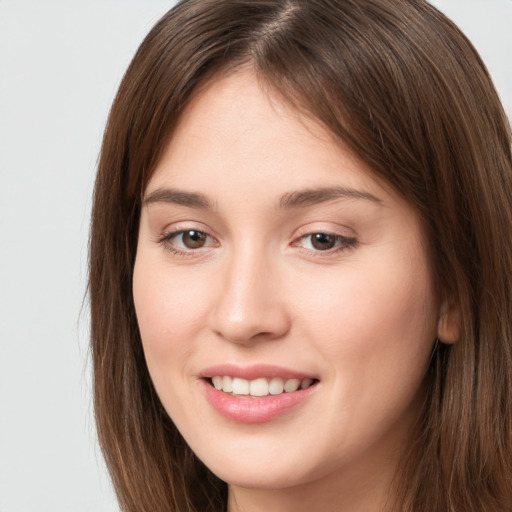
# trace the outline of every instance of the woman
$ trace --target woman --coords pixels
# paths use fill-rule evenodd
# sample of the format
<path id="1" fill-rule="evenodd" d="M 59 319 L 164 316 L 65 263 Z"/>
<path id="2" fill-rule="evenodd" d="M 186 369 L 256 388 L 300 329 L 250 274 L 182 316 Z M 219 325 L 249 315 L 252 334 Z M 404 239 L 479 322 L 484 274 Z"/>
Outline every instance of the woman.
<path id="1" fill-rule="evenodd" d="M 243 510 L 452 511 L 512 511 L 512 310 L 512 165 L 510 128 L 484 66 L 470 43 L 453 24 L 426 2 L 378 0 L 190 0 L 179 3 L 150 32 L 130 65 L 114 102 L 105 134 L 96 185 L 91 236 L 90 281 L 96 416 L 100 440 L 123 511 Z"/>

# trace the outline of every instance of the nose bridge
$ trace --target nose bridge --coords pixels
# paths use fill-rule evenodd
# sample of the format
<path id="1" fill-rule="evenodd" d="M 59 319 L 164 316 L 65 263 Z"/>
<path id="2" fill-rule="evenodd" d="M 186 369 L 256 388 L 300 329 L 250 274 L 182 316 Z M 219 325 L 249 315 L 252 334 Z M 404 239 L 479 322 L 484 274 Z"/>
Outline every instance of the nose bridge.
<path id="1" fill-rule="evenodd" d="M 217 303 L 214 309 L 212 324 L 213 330 L 227 340 L 237 343 L 251 343 L 258 338 L 273 339 L 283 335 L 289 328 L 285 305 L 280 294 L 276 259 L 265 248 L 246 240 L 245 243 L 239 243 L 230 251 L 223 264 Z"/>

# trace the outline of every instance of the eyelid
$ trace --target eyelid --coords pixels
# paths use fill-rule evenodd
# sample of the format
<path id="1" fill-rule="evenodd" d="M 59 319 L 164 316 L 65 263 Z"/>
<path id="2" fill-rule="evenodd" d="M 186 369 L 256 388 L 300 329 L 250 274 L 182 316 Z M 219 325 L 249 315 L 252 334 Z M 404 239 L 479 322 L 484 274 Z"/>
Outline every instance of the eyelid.
<path id="1" fill-rule="evenodd" d="M 355 238 L 351 237 L 350 238 L 342 235 L 337 234 L 324 231 L 315 231 L 317 232 L 312 232 L 301 236 L 296 239 L 295 240 L 294 244 L 301 240 L 312 236 L 318 234 L 322 234 L 330 236 L 334 238 L 340 242 L 346 247 L 348 246 L 355 245 L 357 241 Z M 330 251 L 334 250 L 340 246 L 335 246 L 335 248 L 324 250 L 307 249 L 316 252 L 322 252 L 327 253 Z"/>
<path id="2" fill-rule="evenodd" d="M 195 232 L 203 234 L 207 238 L 211 240 L 215 240 L 216 239 L 203 230 L 196 229 L 192 228 L 186 228 L 184 229 L 179 229 L 167 232 L 166 234 L 162 236 L 161 240 L 164 241 L 168 241 L 178 237 L 180 235 L 182 235 L 191 232 Z M 191 250 L 195 250 L 193 249 L 188 249 Z"/>
<path id="3" fill-rule="evenodd" d="M 192 222 L 181 222 L 166 229 L 161 232 L 154 241 L 162 246 L 167 250 L 178 256 L 188 257 L 198 255 L 208 249 L 219 245 L 217 238 L 211 234 L 211 230 Z M 187 248 L 173 243 L 173 239 L 190 231 L 195 231 L 204 234 L 209 242 L 202 246 L 197 248 Z"/>
<path id="4" fill-rule="evenodd" d="M 357 239 L 358 236 L 354 230 L 346 226 L 338 224 L 313 222 L 306 225 L 304 225 L 297 229 L 293 235 L 293 239 L 296 240 L 302 237 L 315 234 L 320 233 L 341 237 L 348 240 L 351 239 Z"/>
<path id="5" fill-rule="evenodd" d="M 358 239 L 354 232 L 349 228 L 343 227 L 343 231 L 351 231 L 350 235 L 339 233 L 342 229 L 341 227 L 335 228 L 328 228 L 324 225 L 309 225 L 301 227 L 294 235 L 291 245 L 309 254 L 316 256 L 324 256 L 326 257 L 356 247 L 358 244 Z M 303 247 L 301 243 L 302 240 L 317 234 L 323 234 L 331 236 L 336 239 L 336 245 L 332 248 L 323 250 L 319 249 Z"/>
<path id="6" fill-rule="evenodd" d="M 201 253 L 210 248 L 219 246 L 220 244 L 217 237 L 211 234 L 211 230 L 194 222 L 180 222 L 164 230 L 154 241 L 161 245 L 166 249 L 180 256 L 197 256 Z M 310 254 L 317 256 L 327 256 L 353 248 L 358 244 L 358 238 L 354 235 L 341 234 L 341 227 L 333 229 L 328 228 L 324 225 L 307 225 L 297 230 L 290 245 Z M 173 241 L 177 237 L 191 231 L 195 231 L 203 234 L 206 238 L 205 244 L 199 247 L 193 248 L 188 247 L 178 244 Z M 317 234 L 325 234 L 335 239 L 335 245 L 331 248 L 321 249 L 313 247 L 304 247 L 303 240 Z M 344 231 L 349 228 L 343 227 Z"/>
<path id="7" fill-rule="evenodd" d="M 174 235 L 189 231 L 197 231 L 205 234 L 215 240 L 218 240 L 219 236 L 211 227 L 199 221 L 189 220 L 185 219 L 183 220 L 179 220 L 168 224 L 163 227 L 158 227 L 157 235 L 156 236 L 157 240 L 162 240 L 165 238 L 170 238 Z"/>

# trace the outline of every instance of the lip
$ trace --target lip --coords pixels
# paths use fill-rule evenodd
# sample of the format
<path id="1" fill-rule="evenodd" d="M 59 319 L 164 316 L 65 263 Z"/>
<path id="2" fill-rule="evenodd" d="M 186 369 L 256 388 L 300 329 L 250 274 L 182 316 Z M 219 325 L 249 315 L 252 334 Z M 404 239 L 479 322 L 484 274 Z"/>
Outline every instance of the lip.
<path id="1" fill-rule="evenodd" d="M 265 378 L 270 379 L 276 377 L 282 378 L 284 380 L 293 378 L 302 380 L 306 378 L 317 379 L 316 376 L 286 368 L 267 364 L 258 364 L 247 366 L 243 366 L 231 364 L 222 364 L 210 367 L 202 371 L 199 376 L 202 378 L 211 378 L 217 376 L 228 376 L 252 380 L 259 378 Z"/>
<path id="2" fill-rule="evenodd" d="M 222 416 L 232 421 L 250 424 L 267 422 L 273 420 L 304 403 L 317 390 L 318 382 L 307 388 L 288 393 L 284 392 L 278 395 L 269 395 L 262 397 L 233 396 L 215 388 L 208 380 L 215 376 L 227 376 L 242 378 L 249 380 L 263 377 L 269 379 L 275 377 L 286 379 L 294 378 L 299 379 L 311 378 L 317 381 L 315 377 L 293 370 L 275 366 L 258 364 L 245 367 L 229 364 L 224 364 L 211 367 L 201 372 L 199 381 L 202 391 L 210 405 Z"/>

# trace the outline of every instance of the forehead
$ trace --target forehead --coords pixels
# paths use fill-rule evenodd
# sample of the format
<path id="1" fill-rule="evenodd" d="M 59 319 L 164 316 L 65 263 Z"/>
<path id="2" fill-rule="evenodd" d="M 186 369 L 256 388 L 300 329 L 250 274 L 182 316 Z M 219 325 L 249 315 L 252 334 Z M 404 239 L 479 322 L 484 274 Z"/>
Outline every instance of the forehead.
<path id="1" fill-rule="evenodd" d="M 209 80 L 198 89 L 181 115 L 152 177 L 148 190 L 167 182 L 179 180 L 185 185 L 197 186 L 201 183 L 212 182 L 216 184 L 225 177 L 226 171 L 239 171 L 230 173 L 229 180 L 236 178 L 246 181 L 272 179 L 277 186 L 280 178 L 294 179 L 301 187 L 314 183 L 300 183 L 301 177 L 307 181 L 322 180 L 322 174 L 328 173 L 338 177 L 343 170 L 347 171 L 345 178 L 349 182 L 355 177 L 359 183 L 363 180 L 373 187 L 377 186 L 386 188 L 365 165 L 320 123 L 291 106 L 279 93 L 262 81 L 249 68 L 242 68 L 228 74 L 219 75 Z"/>

